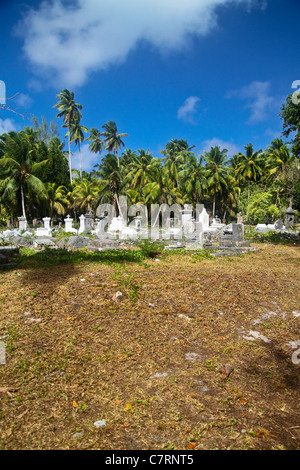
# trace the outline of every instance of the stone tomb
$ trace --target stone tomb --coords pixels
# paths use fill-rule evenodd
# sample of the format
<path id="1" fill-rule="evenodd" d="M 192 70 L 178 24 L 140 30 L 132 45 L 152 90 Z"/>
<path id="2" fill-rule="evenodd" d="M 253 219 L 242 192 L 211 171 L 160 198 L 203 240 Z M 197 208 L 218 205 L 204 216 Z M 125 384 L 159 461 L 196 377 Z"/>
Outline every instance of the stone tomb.
<path id="1" fill-rule="evenodd" d="M 248 247 L 250 246 L 250 242 L 244 240 L 244 225 L 240 223 L 233 223 L 228 226 L 228 227 L 224 229 L 222 234 L 220 238 L 219 246 L 222 247 Z"/>
<path id="2" fill-rule="evenodd" d="M 38 227 L 35 232 L 36 236 L 41 236 L 52 237 L 52 235 L 50 225 L 51 218 L 49 217 L 45 217 L 44 219 L 43 217 L 44 227 Z"/>

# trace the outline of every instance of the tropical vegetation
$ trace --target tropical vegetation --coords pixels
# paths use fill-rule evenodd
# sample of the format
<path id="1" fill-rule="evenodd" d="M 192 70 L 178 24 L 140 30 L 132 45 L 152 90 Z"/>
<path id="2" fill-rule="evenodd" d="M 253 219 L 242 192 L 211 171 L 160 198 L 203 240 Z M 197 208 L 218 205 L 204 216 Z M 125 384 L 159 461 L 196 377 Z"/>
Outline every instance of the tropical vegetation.
<path id="1" fill-rule="evenodd" d="M 50 216 L 54 224 L 70 213 L 76 219 L 91 209 L 95 211 L 99 204 L 106 203 L 113 204 L 117 215 L 121 213 L 119 201 L 120 196 L 127 196 L 129 204 L 139 204 L 190 204 L 195 208 L 196 204 L 203 203 L 212 217 L 218 216 L 225 221 L 232 221 L 240 213 L 248 223 L 269 222 L 282 216 L 291 203 L 296 211 L 300 211 L 300 153 L 298 149 L 300 130 L 300 114 L 289 96 L 282 108 L 283 129 L 282 137 L 288 137 L 293 132 L 293 138 L 289 143 L 281 138 L 274 139 L 265 149 L 256 149 L 252 143 L 246 143 L 242 152 L 229 156 L 227 149 L 215 145 L 200 155 L 195 154 L 195 146 L 183 139 L 172 139 L 165 144 L 160 156 L 153 156 L 149 149 L 133 150 L 125 147 L 125 139 L 129 134 L 118 130 L 116 122 L 108 120 L 99 130 L 95 127 L 89 129 L 82 124 L 82 104 L 75 102 L 74 92 L 64 89 L 57 96 L 57 118 L 62 118 L 62 127 L 67 129 L 63 139 L 59 137 L 58 126 L 54 120 L 49 125 L 43 116 L 41 124 L 35 116 L 31 125 L 18 132 L 13 131 L 0 135 L 0 221 L 4 226 L 8 221 L 15 222 L 19 216 L 26 217 L 29 223 L 35 218 L 40 219 L 45 216 Z M 88 172 L 83 170 L 81 146 L 86 141 L 91 152 L 99 155 L 98 163 Z M 72 166 L 72 147 L 78 148 L 80 159 L 79 169 Z"/>

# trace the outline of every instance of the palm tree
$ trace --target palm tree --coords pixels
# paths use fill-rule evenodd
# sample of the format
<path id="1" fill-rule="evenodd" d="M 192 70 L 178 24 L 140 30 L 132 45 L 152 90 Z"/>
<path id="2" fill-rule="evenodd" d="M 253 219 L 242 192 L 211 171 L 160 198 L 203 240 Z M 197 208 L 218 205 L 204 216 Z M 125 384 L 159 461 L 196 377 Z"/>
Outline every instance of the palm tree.
<path id="1" fill-rule="evenodd" d="M 82 180 L 76 181 L 72 194 L 73 203 L 72 206 L 75 210 L 77 209 L 81 212 L 87 211 L 94 208 L 95 204 L 99 191 L 99 183 L 95 178 L 91 181 L 85 178 Z"/>
<path id="2" fill-rule="evenodd" d="M 151 172 L 151 162 L 153 158 L 149 150 L 145 151 L 146 150 L 139 150 L 139 155 L 134 155 L 131 165 L 131 171 L 127 175 L 128 178 L 131 179 L 131 185 L 133 189 L 139 189 L 143 188 L 145 184 L 149 181 L 149 179 Z"/>
<path id="3" fill-rule="evenodd" d="M 80 110 L 82 109 L 82 105 L 75 102 L 74 97 L 74 93 L 64 88 L 57 96 L 60 101 L 53 106 L 58 108 L 59 112 L 58 111 L 57 117 L 63 117 L 63 123 L 64 121 L 63 127 L 67 127 L 69 131 L 69 137 L 68 141 L 69 149 L 69 163 L 70 183 L 72 183 L 72 179 L 71 156 L 71 146 L 70 133 L 71 123 L 76 116 L 79 120 L 82 116 Z"/>
<path id="4" fill-rule="evenodd" d="M 113 202 L 115 213 L 123 216 L 119 203 L 118 195 L 120 195 L 123 190 L 124 182 L 123 184 L 124 178 L 123 170 L 119 167 L 117 158 L 114 154 L 108 153 L 103 160 L 99 171 L 99 175 L 101 179 L 99 183 L 99 193 L 97 198 L 95 201 L 95 205 L 108 202 L 110 203 Z"/>
<path id="5" fill-rule="evenodd" d="M 180 139 L 172 139 L 166 144 L 165 148 L 161 152 L 164 157 L 165 165 L 169 172 L 170 178 L 174 181 L 174 185 L 178 186 L 179 183 L 178 178 L 180 170 L 184 167 L 189 157 L 195 155 L 190 150 L 196 146 L 189 146 L 186 140 Z"/>
<path id="6" fill-rule="evenodd" d="M 47 200 L 47 191 L 43 182 L 34 175 L 50 161 L 48 159 L 38 162 L 34 161 L 35 146 L 33 148 L 29 136 L 26 132 L 22 131 L 18 133 L 12 132 L 1 137 L 4 144 L 4 153 L 0 160 L 0 174 L 2 178 L 0 186 L 0 192 L 2 199 L 12 201 L 20 196 L 21 202 L 22 216 L 26 218 L 26 211 L 25 206 L 26 192 L 39 201 L 43 201 Z"/>
<path id="7" fill-rule="evenodd" d="M 120 160 L 120 167 L 123 167 L 124 171 L 128 173 L 132 170 L 132 167 L 133 163 L 137 157 L 136 153 L 130 149 L 125 149 L 124 152 L 122 152 Z"/>
<path id="8" fill-rule="evenodd" d="M 261 157 L 262 150 L 254 151 L 252 143 L 248 143 L 245 147 L 245 154 L 239 153 L 237 155 L 239 162 L 236 166 L 235 172 L 235 176 L 239 185 L 245 185 L 252 181 L 257 182 L 263 173 L 263 161 Z"/>
<path id="9" fill-rule="evenodd" d="M 174 187 L 173 182 L 169 175 L 169 172 L 163 167 L 161 167 L 161 163 L 157 159 L 153 159 L 151 171 L 151 180 L 144 186 L 144 190 L 145 202 L 153 204 L 157 203 L 162 204 L 167 204 L 171 205 L 174 203 L 183 204 L 183 200 L 181 192 L 178 187 Z"/>
<path id="10" fill-rule="evenodd" d="M 185 202 L 191 202 L 194 207 L 203 200 L 206 194 L 207 186 L 207 172 L 203 165 L 203 157 L 200 157 L 198 161 L 195 155 L 194 155 L 189 157 L 188 163 L 184 167 L 179 174 L 181 186 L 183 189 L 185 195 L 184 199 L 188 200 Z"/>
<path id="11" fill-rule="evenodd" d="M 98 152 L 100 156 L 100 162 L 98 163 L 101 163 L 101 155 L 103 147 L 103 143 L 101 140 L 101 135 L 100 131 L 96 128 L 92 128 L 91 130 L 90 128 L 90 134 L 88 138 L 86 140 L 92 142 L 89 144 L 89 148 L 93 153 L 97 154 Z"/>
<path id="12" fill-rule="evenodd" d="M 103 141 L 105 148 L 109 153 L 113 153 L 117 156 L 118 166 L 120 166 L 118 154 L 118 150 L 122 148 L 121 147 L 125 145 L 123 141 L 122 142 L 122 138 L 129 135 L 130 134 L 124 133 L 120 133 L 118 134 L 116 123 L 113 121 L 109 121 L 101 127 L 105 130 L 100 134 L 104 137 Z"/>
<path id="13" fill-rule="evenodd" d="M 60 185 L 59 186 L 55 183 L 49 182 L 45 184 L 48 196 L 49 211 L 49 215 L 52 221 L 55 214 L 59 215 L 63 215 L 66 213 L 66 209 L 70 206 L 69 201 L 67 197 L 67 190 L 64 186 Z"/>
<path id="14" fill-rule="evenodd" d="M 229 173 L 225 165 L 228 163 L 227 158 L 227 149 L 221 149 L 217 146 L 211 148 L 209 152 L 204 152 L 203 158 L 205 162 L 205 167 L 207 179 L 207 187 L 211 194 L 213 198 L 213 217 L 215 217 L 216 201 L 217 196 L 225 195 L 228 187 Z"/>
<path id="15" fill-rule="evenodd" d="M 285 177 L 288 170 L 296 160 L 295 155 L 291 154 L 289 148 L 284 144 L 281 148 L 271 151 L 268 155 L 268 159 L 267 164 L 271 175 L 277 175 L 281 172 Z"/>
<path id="16" fill-rule="evenodd" d="M 296 168 L 297 159 L 294 154 L 291 153 L 287 145 L 283 143 L 284 142 L 279 139 L 274 140 L 268 148 L 266 155 L 266 169 L 267 173 L 266 178 L 267 182 L 274 181 L 277 188 L 277 202 L 281 201 L 279 195 L 280 187 L 284 186 L 287 191 L 288 188 L 290 193 L 291 191 L 290 185 L 294 186 L 293 185 L 293 172 L 292 170 Z"/>
<path id="17" fill-rule="evenodd" d="M 80 178 L 82 181 L 82 169 L 81 152 L 80 145 L 84 140 L 84 136 L 83 132 L 88 132 L 88 128 L 86 126 L 82 126 L 80 123 L 80 119 L 76 114 L 73 119 L 70 123 L 69 130 L 66 135 L 70 135 L 70 140 L 71 144 L 74 140 L 76 146 L 77 144 L 78 146 L 80 162 Z"/>

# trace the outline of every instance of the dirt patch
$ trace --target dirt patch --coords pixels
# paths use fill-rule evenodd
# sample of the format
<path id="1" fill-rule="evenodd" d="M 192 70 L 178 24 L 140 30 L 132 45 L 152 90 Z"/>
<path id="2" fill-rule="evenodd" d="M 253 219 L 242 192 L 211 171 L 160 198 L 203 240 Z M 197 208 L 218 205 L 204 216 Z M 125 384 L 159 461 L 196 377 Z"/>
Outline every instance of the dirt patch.
<path id="1" fill-rule="evenodd" d="M 299 246 L 267 246 L 258 251 L 233 258 L 201 259 L 191 253 L 186 255 L 171 253 L 142 263 L 106 264 L 87 262 L 26 269 L 14 269 L 0 274 L 0 336 L 6 344 L 6 364 L 0 364 L 0 449 L 7 449 L 234 449 L 298 449 L 300 444 L 299 376 L 300 365 L 291 359 L 300 339 Z M 93 424 L 98 421 L 106 424 L 98 427 Z M 117 292 L 122 292 L 122 296 L 113 297 Z"/>

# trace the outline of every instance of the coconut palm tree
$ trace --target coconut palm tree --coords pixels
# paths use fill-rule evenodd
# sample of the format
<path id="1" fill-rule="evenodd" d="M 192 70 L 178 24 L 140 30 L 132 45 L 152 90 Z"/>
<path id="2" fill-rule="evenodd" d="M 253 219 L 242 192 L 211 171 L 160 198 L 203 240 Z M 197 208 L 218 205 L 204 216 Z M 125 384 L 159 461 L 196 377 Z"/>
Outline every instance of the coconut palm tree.
<path id="1" fill-rule="evenodd" d="M 155 204 L 157 203 L 162 204 L 167 204 L 171 205 L 174 203 L 183 204 L 182 194 L 179 188 L 175 187 L 167 169 L 161 166 L 161 164 L 157 159 L 153 159 L 151 171 L 151 180 L 144 187 L 144 194 L 146 203 Z"/>
<path id="2" fill-rule="evenodd" d="M 282 139 L 274 139 L 268 147 L 266 152 L 267 160 L 267 170 L 269 171 L 269 175 L 275 179 L 281 174 L 283 178 L 286 177 L 287 173 L 289 169 L 294 163 L 296 161 L 296 157 L 290 151 L 288 147 L 283 141 Z"/>
<path id="3" fill-rule="evenodd" d="M 203 162 L 203 156 L 197 159 L 195 155 L 189 157 L 189 161 L 188 162 L 179 173 L 180 185 L 182 188 L 184 195 L 185 202 L 191 202 L 194 208 L 197 204 L 202 202 L 206 194 L 207 188 L 207 171 L 204 167 Z"/>
<path id="4" fill-rule="evenodd" d="M 137 156 L 135 151 L 133 151 L 130 149 L 126 149 L 122 152 L 120 160 L 120 167 L 121 165 L 125 168 L 123 169 L 130 171 L 132 163 Z"/>
<path id="5" fill-rule="evenodd" d="M 118 197 L 121 193 L 125 191 L 124 186 L 124 176 L 123 169 L 119 167 L 118 161 L 116 156 L 112 153 L 108 153 L 103 160 L 98 173 L 101 179 L 99 183 L 99 192 L 98 196 L 95 201 L 95 205 L 97 206 L 102 203 L 112 203 L 115 209 L 115 213 L 123 216 L 120 206 Z"/>
<path id="6" fill-rule="evenodd" d="M 69 163 L 70 183 L 72 183 L 72 179 L 71 156 L 71 144 L 70 133 L 71 123 L 76 116 L 79 120 L 82 116 L 80 110 L 82 109 L 82 105 L 75 102 L 74 97 L 74 93 L 67 89 L 63 89 L 56 97 L 60 100 L 53 106 L 58 108 L 58 112 L 57 117 L 62 117 L 64 122 L 63 127 L 67 127 L 69 132 L 68 136 L 69 136 L 68 140 L 69 152 Z"/>
<path id="7" fill-rule="evenodd" d="M 73 209 L 78 210 L 82 213 L 94 208 L 96 199 L 97 199 L 99 191 L 99 183 L 95 178 L 91 181 L 87 179 L 83 178 L 83 180 L 74 180 L 74 188 L 72 192 L 72 197 L 73 201 L 72 205 Z"/>
<path id="8" fill-rule="evenodd" d="M 89 148 L 91 151 L 92 152 L 96 154 L 99 153 L 100 159 L 99 163 L 101 163 L 101 155 L 103 147 L 103 143 L 101 139 L 101 135 L 100 131 L 96 128 L 92 128 L 91 130 L 90 128 L 90 134 L 88 138 L 85 140 L 90 141 Z"/>
<path id="9" fill-rule="evenodd" d="M 277 190 L 277 202 L 280 202 L 279 192 L 283 190 L 291 194 L 295 178 L 295 170 L 300 167 L 299 162 L 295 155 L 291 152 L 287 145 L 282 142 L 281 146 L 279 140 L 275 142 L 273 141 L 266 152 L 266 179 L 267 183 L 274 183 Z"/>
<path id="10" fill-rule="evenodd" d="M 60 215 L 65 215 L 67 209 L 70 205 L 69 201 L 67 197 L 67 189 L 62 185 L 58 185 L 52 182 L 49 182 L 45 184 L 48 196 L 49 211 L 49 215 L 52 221 L 55 214 Z"/>
<path id="11" fill-rule="evenodd" d="M 248 143 L 245 147 L 245 153 L 238 153 L 239 164 L 237 163 L 235 171 L 235 176 L 237 181 L 240 186 L 244 186 L 248 183 L 252 181 L 257 182 L 263 174 L 263 167 L 262 150 L 254 151 L 252 143 Z"/>
<path id="12" fill-rule="evenodd" d="M 173 181 L 175 186 L 179 186 L 179 172 L 184 166 L 187 162 L 189 157 L 195 154 L 190 150 L 196 146 L 189 146 L 186 140 L 180 139 L 171 139 L 166 145 L 164 149 L 161 152 L 164 157 L 165 167 L 168 169 L 170 177 Z"/>
<path id="13" fill-rule="evenodd" d="M 73 119 L 70 123 L 69 130 L 66 135 L 70 136 L 70 143 L 74 142 L 78 146 L 80 162 L 80 178 L 82 181 L 82 165 L 81 152 L 80 145 L 84 140 L 84 132 L 88 132 L 88 128 L 85 126 L 81 125 L 80 120 L 80 119 L 76 114 Z"/>
<path id="14" fill-rule="evenodd" d="M 48 197 L 46 188 L 43 182 L 34 175 L 49 162 L 49 159 L 38 162 L 34 161 L 34 153 L 36 149 L 31 144 L 30 137 L 25 131 L 20 132 L 11 132 L 2 136 L 3 147 L 4 151 L 3 155 L 0 159 L 0 176 L 2 179 L 0 186 L 0 194 L 2 199 L 11 201 L 20 198 L 22 212 L 22 216 L 26 218 L 26 195 L 39 201 L 45 201 Z"/>
<path id="15" fill-rule="evenodd" d="M 149 150 L 145 151 L 146 150 L 139 150 L 139 155 L 134 155 L 131 164 L 131 171 L 127 174 L 127 178 L 131 181 L 130 185 L 131 185 L 133 189 L 139 189 L 141 190 L 148 181 L 151 173 L 151 162 L 153 158 Z"/>
<path id="16" fill-rule="evenodd" d="M 221 149 L 217 146 L 213 146 L 208 152 L 204 152 L 203 158 L 205 162 L 205 167 L 207 179 L 207 188 L 211 195 L 213 199 L 213 217 L 215 217 L 216 203 L 216 199 L 218 196 L 222 198 L 222 195 L 226 194 L 227 189 L 228 187 L 229 173 L 226 167 L 228 162 L 227 157 L 227 149 Z"/>
<path id="17" fill-rule="evenodd" d="M 117 127 L 115 122 L 113 121 L 109 121 L 106 123 L 101 127 L 105 130 L 100 135 L 104 137 L 103 142 L 104 145 L 106 150 L 110 153 L 114 153 L 117 156 L 118 168 L 120 165 L 118 154 L 118 150 L 119 150 L 125 145 L 123 141 L 122 142 L 122 138 L 129 135 L 130 134 L 124 133 L 118 133 Z"/>

